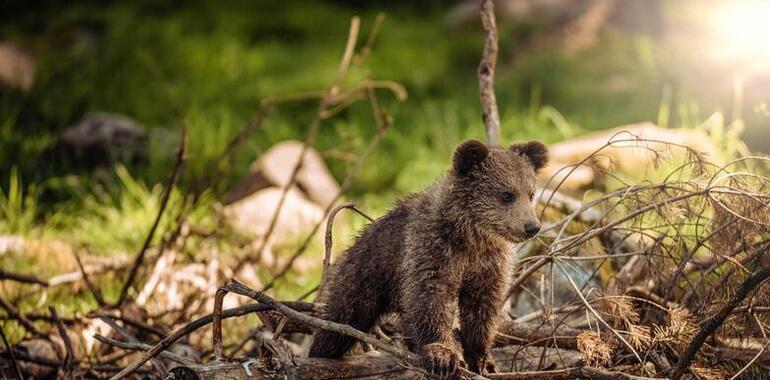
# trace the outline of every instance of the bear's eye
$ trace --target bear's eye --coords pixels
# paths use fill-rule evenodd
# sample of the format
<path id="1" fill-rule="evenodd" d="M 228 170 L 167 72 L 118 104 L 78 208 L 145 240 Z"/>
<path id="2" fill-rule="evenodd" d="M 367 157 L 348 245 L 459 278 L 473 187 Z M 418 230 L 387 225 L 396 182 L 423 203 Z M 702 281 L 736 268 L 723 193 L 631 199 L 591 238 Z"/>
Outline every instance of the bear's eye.
<path id="1" fill-rule="evenodd" d="M 502 192 L 500 196 L 502 202 L 507 204 L 513 202 L 515 198 L 515 194 L 511 192 Z"/>
<path id="2" fill-rule="evenodd" d="M 528 195 L 529 197 L 530 203 L 533 200 L 534 196 L 534 192 L 532 191 L 530 191 Z"/>

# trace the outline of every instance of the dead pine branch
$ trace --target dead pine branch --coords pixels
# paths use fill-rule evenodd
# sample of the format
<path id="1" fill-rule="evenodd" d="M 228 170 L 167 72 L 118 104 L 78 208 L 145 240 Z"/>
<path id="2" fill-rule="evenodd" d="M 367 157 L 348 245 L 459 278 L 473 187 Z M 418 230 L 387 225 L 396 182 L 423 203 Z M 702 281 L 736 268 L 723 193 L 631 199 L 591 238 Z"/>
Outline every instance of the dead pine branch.
<path id="1" fill-rule="evenodd" d="M 498 41 L 496 20 L 494 10 L 494 4 L 493 0 L 481 0 L 480 7 L 482 24 L 486 34 L 484 48 L 481 61 L 477 72 L 479 84 L 482 117 L 485 127 L 489 146 L 497 146 L 500 144 L 500 121 L 494 86 L 495 80 L 495 74 L 498 50 Z"/>
<path id="2" fill-rule="evenodd" d="M 720 309 L 718 313 L 711 317 L 691 340 L 678 362 L 672 371 L 671 380 L 678 380 L 682 376 L 689 366 L 692 360 L 705 342 L 707 338 L 713 334 L 725 321 L 728 317 L 750 293 L 770 277 L 770 267 L 765 267 L 748 278 L 743 282 L 734 296 Z"/>

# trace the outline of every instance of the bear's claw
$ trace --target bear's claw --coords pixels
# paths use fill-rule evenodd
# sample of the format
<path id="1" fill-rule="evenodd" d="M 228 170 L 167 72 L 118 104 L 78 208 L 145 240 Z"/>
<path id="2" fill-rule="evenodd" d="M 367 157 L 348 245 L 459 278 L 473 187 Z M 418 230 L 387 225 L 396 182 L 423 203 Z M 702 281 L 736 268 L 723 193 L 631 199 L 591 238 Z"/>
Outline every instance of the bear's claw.
<path id="1" fill-rule="evenodd" d="M 454 379 L 458 378 L 458 369 L 467 367 L 465 361 L 453 350 L 442 344 L 434 343 L 424 347 L 422 351 L 422 364 L 426 370 L 433 375 L 443 379 Z"/>

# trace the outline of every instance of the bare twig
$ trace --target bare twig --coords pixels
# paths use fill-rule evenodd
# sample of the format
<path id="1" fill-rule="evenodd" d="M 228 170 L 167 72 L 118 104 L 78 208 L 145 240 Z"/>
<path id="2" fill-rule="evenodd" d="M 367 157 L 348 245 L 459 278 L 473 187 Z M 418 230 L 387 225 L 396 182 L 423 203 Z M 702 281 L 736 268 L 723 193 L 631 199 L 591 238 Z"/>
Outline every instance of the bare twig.
<path id="1" fill-rule="evenodd" d="M 42 335 L 39 331 L 30 320 L 26 318 L 24 314 L 23 314 L 6 300 L 0 296 L 0 308 L 5 309 L 8 314 L 16 320 L 28 331 L 34 335 Z"/>
<path id="2" fill-rule="evenodd" d="M 123 342 L 108 338 L 99 334 L 95 334 L 94 338 L 104 344 L 113 346 L 132 351 L 149 351 L 153 347 L 147 344 L 136 342 Z M 184 357 L 169 351 L 163 351 L 158 354 L 160 356 L 183 365 L 194 365 L 194 362 Z"/>
<path id="3" fill-rule="evenodd" d="M 148 325 L 132 318 L 128 317 L 124 315 L 117 315 L 106 311 L 96 310 L 98 311 L 89 312 L 87 315 L 88 318 L 108 318 L 112 320 L 116 320 L 121 321 L 126 325 L 131 326 L 139 330 L 154 334 L 162 338 L 167 333 L 160 329 Z"/>
<path id="4" fill-rule="evenodd" d="M 176 162 L 164 190 L 158 212 L 154 221 L 137 256 L 123 285 L 118 299 L 113 306 L 118 307 L 122 306 L 127 299 L 128 293 L 143 262 L 146 253 L 151 243 L 169 202 L 172 193 L 177 181 L 185 160 L 187 136 L 187 130 L 186 123 L 182 123 L 180 145 L 177 152 Z"/>
<path id="5" fill-rule="evenodd" d="M 489 145 L 497 147 L 500 143 L 500 122 L 494 87 L 498 45 L 497 28 L 494 10 L 494 5 L 493 0 L 481 0 L 480 6 L 482 23 L 486 34 L 484 49 L 481 61 L 478 68 L 478 75 L 482 115 L 483 122 L 484 122 Z"/>
<path id="6" fill-rule="evenodd" d="M 371 223 L 374 220 L 355 207 L 354 203 L 345 203 L 347 204 L 340 205 L 334 208 L 328 215 L 325 236 L 325 253 L 323 263 L 323 271 L 319 287 L 325 283 L 328 275 L 328 270 L 331 263 L 331 256 L 333 235 L 333 223 L 337 213 L 343 209 L 351 209 L 368 219 Z"/>
<path id="7" fill-rule="evenodd" d="M 246 263 L 253 262 L 261 256 L 267 245 L 275 229 L 281 211 L 287 197 L 289 191 L 295 183 L 303 164 L 305 157 L 317 135 L 325 112 L 331 98 L 339 92 L 338 86 L 343 79 L 347 71 L 354 53 L 360 25 L 360 19 L 357 17 L 352 17 L 351 24 L 345 50 L 339 66 L 336 78 L 325 92 L 319 103 L 316 117 L 312 120 L 296 162 L 293 168 L 288 180 L 282 189 L 281 195 L 277 203 L 269 224 L 254 255 L 246 257 L 238 262 L 232 271 L 237 274 Z"/>
<path id="8" fill-rule="evenodd" d="M 67 333 L 63 323 L 58 317 L 56 310 L 53 306 L 49 306 L 49 311 L 51 315 L 51 318 L 55 321 L 57 329 L 63 341 L 65 347 L 66 353 L 63 365 L 66 375 L 65 377 L 72 377 L 73 371 L 73 367 L 74 353 L 71 340 Z"/>
<path id="9" fill-rule="evenodd" d="M 222 328 L 221 324 L 222 316 L 222 310 L 224 297 L 229 292 L 225 289 L 220 287 L 215 293 L 214 306 L 212 316 L 213 320 L 212 329 L 212 334 L 214 354 L 215 360 L 219 361 L 224 360 L 225 356 L 224 353 L 222 337 Z"/>
<path id="10" fill-rule="evenodd" d="M 14 351 L 7 340 L 3 329 L 0 324 L 0 336 L 6 348 L 10 358 L 15 370 L 18 379 L 22 379 L 24 378 L 22 374 L 20 366 L 16 358 Z"/>
<path id="11" fill-rule="evenodd" d="M 102 296 L 101 292 L 98 288 L 94 286 L 89 277 L 80 258 L 79 254 L 75 251 L 72 251 L 79 269 L 82 275 L 82 277 L 87 287 L 100 307 L 104 307 L 107 305 Z"/>
<path id="12" fill-rule="evenodd" d="M 228 291 L 249 297 L 274 309 L 293 320 L 309 325 L 316 328 L 332 331 L 345 335 L 353 337 L 362 341 L 368 343 L 381 350 L 402 358 L 416 359 L 413 355 L 403 350 L 380 341 L 373 337 L 350 326 L 329 321 L 322 320 L 299 312 L 288 307 L 274 300 L 262 292 L 255 291 L 235 280 L 231 280 L 222 287 Z"/>
<path id="13" fill-rule="evenodd" d="M 0 280 L 10 280 L 23 283 L 36 284 L 44 286 L 49 286 L 48 282 L 37 277 L 32 275 L 26 274 L 15 273 L 3 270 L 0 269 Z"/>

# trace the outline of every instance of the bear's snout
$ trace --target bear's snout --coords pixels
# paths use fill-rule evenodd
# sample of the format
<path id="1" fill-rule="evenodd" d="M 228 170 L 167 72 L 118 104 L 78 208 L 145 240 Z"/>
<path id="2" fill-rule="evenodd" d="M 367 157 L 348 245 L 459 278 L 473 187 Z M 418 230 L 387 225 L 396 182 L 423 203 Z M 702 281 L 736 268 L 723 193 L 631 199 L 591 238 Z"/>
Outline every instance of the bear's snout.
<path id="1" fill-rule="evenodd" d="M 525 233 L 527 237 L 527 238 L 531 238 L 535 236 L 540 230 L 540 224 L 536 222 L 527 222 L 524 227 Z"/>

